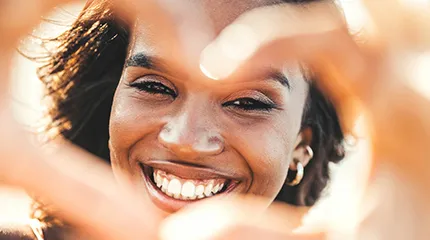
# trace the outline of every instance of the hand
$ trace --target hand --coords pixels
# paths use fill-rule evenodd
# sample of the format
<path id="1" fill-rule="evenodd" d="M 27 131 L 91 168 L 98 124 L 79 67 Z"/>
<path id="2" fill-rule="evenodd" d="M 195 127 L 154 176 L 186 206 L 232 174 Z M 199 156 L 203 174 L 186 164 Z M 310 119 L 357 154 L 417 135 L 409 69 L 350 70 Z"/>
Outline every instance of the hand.
<path id="1" fill-rule="evenodd" d="M 429 16 L 421 12 L 413 12 L 402 8 L 395 0 L 366 1 L 374 23 L 378 32 L 366 35 L 366 43 L 360 43 L 349 34 L 342 17 L 337 14 L 334 4 L 327 2 L 309 4 L 305 11 L 301 6 L 287 5 L 261 8 L 245 14 L 225 29 L 216 40 L 203 51 L 201 62 L 201 68 L 206 75 L 215 79 L 221 79 L 231 75 L 253 75 L 253 66 L 269 62 L 273 66 L 279 66 L 291 60 L 307 64 L 318 77 L 318 85 L 340 109 L 341 117 L 346 126 L 351 126 L 348 120 L 355 119 L 355 112 L 347 109 L 362 107 L 365 111 L 371 132 L 373 148 L 375 155 L 375 164 L 388 157 L 391 164 L 399 164 L 403 167 L 405 158 L 414 159 L 415 163 L 425 167 L 428 161 L 421 161 L 430 151 L 425 147 L 430 139 L 430 116 L 426 110 L 429 105 L 428 101 L 404 85 L 405 70 L 392 65 L 405 49 L 414 50 L 418 47 L 428 47 L 428 36 L 424 36 L 430 28 L 425 19 L 416 19 L 412 22 L 405 21 L 405 17 L 413 15 L 418 16 Z M 250 44 L 244 44 L 238 40 L 230 41 L 241 34 L 244 39 L 256 39 Z M 288 24 L 291 16 L 304 20 L 287 26 L 277 23 L 282 22 Z M 399 22 L 403 21 L 402 28 L 395 31 L 387 25 Z M 236 49 L 234 57 L 222 49 Z M 424 174 L 428 168 L 418 169 L 416 165 L 414 169 Z M 422 38 L 409 40 L 409 35 L 422 36 Z M 380 12 L 387 10 L 394 13 L 389 16 Z M 424 183 L 430 182 L 428 177 Z M 388 121 L 394 118 L 398 121 Z M 408 168 L 403 168 L 406 172 Z"/>
<path id="2" fill-rule="evenodd" d="M 50 151 L 42 151 L 41 147 L 31 144 L 29 140 L 31 136 L 26 132 L 14 121 L 9 108 L 9 85 L 10 61 L 18 40 L 38 23 L 41 16 L 45 14 L 53 7 L 71 1 L 63 0 L 28 0 L 23 1 L 0 1 L 0 30 L 3 34 L 0 41 L 0 94 L 0 182 L 21 187 L 39 196 L 50 203 L 54 203 L 61 217 L 99 239 L 156 239 L 158 226 L 161 219 L 157 219 L 150 204 L 146 204 L 137 196 L 130 191 L 118 188 L 111 176 L 111 172 L 108 166 L 100 164 L 101 161 L 68 143 L 52 144 L 48 146 Z M 157 12 L 159 10 L 154 1 L 138 1 L 143 6 L 130 7 L 135 1 L 129 0 L 127 1 L 117 1 L 119 10 L 128 17 L 137 10 Z M 153 215 L 151 221 L 147 221 L 147 215 Z M 72 171 L 80 168 L 86 171 Z"/>
<path id="3" fill-rule="evenodd" d="M 252 76 L 254 67 L 269 63 L 273 66 L 279 67 L 287 61 L 295 61 L 306 64 L 318 78 L 317 84 L 332 100 L 340 111 L 344 130 L 349 130 L 357 114 L 356 108 L 364 111 L 370 132 L 373 155 L 373 162 L 368 195 L 362 209 L 371 208 L 357 235 L 366 240 L 365 233 L 374 233 L 382 239 L 404 239 L 405 235 L 398 234 L 403 232 L 415 239 L 424 239 L 429 235 L 427 231 L 430 195 L 427 190 L 430 179 L 428 172 L 430 151 L 428 147 L 430 140 L 430 102 L 409 88 L 405 83 L 406 71 L 395 64 L 405 51 L 422 50 L 429 47 L 430 40 L 426 34 L 430 32 L 429 11 L 425 9 L 415 10 L 406 9 L 395 0 L 385 0 L 377 1 L 369 0 L 365 2 L 373 24 L 373 31 L 364 32 L 364 40 L 357 41 L 349 33 L 342 17 L 337 13 L 336 6 L 329 2 L 321 2 L 300 6 L 287 5 L 261 8 L 246 13 L 225 29 L 215 41 L 204 50 L 201 61 L 201 69 L 207 76 L 220 80 L 230 75 Z M 247 228 L 243 236 L 248 236 L 252 230 Z M 370 207 L 370 203 L 377 198 L 376 204 Z M 241 225 L 236 223 L 228 227 L 234 228 Z M 300 18 L 302 22 L 290 20 Z M 239 40 L 245 39 L 249 44 Z M 222 49 L 235 50 L 227 52 Z"/>
<path id="4" fill-rule="evenodd" d="M 275 203 L 268 208 L 266 202 L 256 197 L 239 197 L 235 198 L 219 199 L 215 197 L 207 200 L 201 201 L 167 218 L 162 224 L 160 230 L 160 236 L 161 240 L 176 240 L 180 239 L 195 240 L 205 239 L 208 240 L 232 240 L 241 239 L 254 240 L 261 239 L 282 240 L 286 239 L 293 240 L 320 240 L 325 239 L 325 233 L 314 230 L 313 232 L 294 232 L 302 223 L 298 220 L 308 209 L 305 207 L 298 207 Z"/>

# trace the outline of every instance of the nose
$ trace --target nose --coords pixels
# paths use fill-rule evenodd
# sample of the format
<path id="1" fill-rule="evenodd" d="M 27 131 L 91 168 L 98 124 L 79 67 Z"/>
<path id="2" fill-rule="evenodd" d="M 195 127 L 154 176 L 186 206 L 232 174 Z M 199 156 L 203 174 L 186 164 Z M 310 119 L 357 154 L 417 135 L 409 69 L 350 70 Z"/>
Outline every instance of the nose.
<path id="1" fill-rule="evenodd" d="M 190 112 L 184 112 L 173 118 L 169 119 L 168 123 L 162 128 L 158 136 L 158 139 L 161 144 L 168 149 L 178 157 L 182 159 L 194 159 L 221 154 L 220 153 L 224 150 L 224 141 L 222 137 L 213 125 L 209 116 L 201 116 L 204 114 L 197 114 Z"/>

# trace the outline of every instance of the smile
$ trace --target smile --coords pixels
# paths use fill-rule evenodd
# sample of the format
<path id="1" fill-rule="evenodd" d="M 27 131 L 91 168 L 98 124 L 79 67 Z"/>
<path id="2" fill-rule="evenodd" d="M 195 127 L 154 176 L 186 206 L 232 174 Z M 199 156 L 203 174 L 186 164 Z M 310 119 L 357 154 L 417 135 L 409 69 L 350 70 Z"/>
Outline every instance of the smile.
<path id="1" fill-rule="evenodd" d="M 172 174 L 167 174 L 166 172 L 159 170 L 154 170 L 153 177 L 154 182 L 159 189 L 164 193 L 170 197 L 177 199 L 184 200 L 190 200 L 201 199 L 207 197 L 211 197 L 219 193 L 222 193 L 226 184 L 227 180 L 225 179 L 195 180 L 197 179 L 183 179 Z"/>
<path id="2" fill-rule="evenodd" d="M 207 169 L 201 169 L 197 167 L 189 166 L 168 162 L 168 164 L 156 164 L 152 166 L 141 164 L 140 165 L 148 191 L 150 197 L 157 206 L 166 211 L 171 212 L 176 211 L 190 203 L 208 198 L 222 196 L 233 192 L 239 184 L 241 182 L 214 173 Z"/>

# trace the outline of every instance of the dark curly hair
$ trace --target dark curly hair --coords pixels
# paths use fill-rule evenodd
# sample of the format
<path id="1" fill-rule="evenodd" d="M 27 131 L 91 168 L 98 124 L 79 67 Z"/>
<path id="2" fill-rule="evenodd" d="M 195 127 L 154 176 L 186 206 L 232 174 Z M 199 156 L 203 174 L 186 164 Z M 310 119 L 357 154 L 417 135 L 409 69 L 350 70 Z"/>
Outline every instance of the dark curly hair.
<path id="1" fill-rule="evenodd" d="M 38 71 L 38 76 L 45 86 L 47 95 L 52 103 L 49 109 L 48 115 L 50 120 L 45 133 L 52 137 L 60 136 L 105 160 L 109 162 L 108 138 L 109 121 L 114 92 L 120 79 L 129 42 L 129 30 L 126 23 L 116 16 L 108 1 L 100 0 L 98 1 L 89 1 L 82 12 L 69 30 L 54 39 L 44 40 L 45 45 L 56 43 L 49 55 L 38 59 L 45 63 Z M 320 92 L 312 79 L 308 79 L 310 84 L 309 93 L 302 121 L 302 128 L 311 127 L 313 134 L 311 146 L 314 151 L 314 156 L 305 169 L 305 176 L 299 185 L 293 187 L 285 186 L 279 194 L 277 200 L 300 206 L 309 206 L 314 204 L 319 198 L 329 179 L 329 162 L 338 162 L 344 158 L 343 135 L 335 108 L 329 100 Z M 297 4 L 312 2 L 315 0 L 283 0 L 287 2 Z"/>

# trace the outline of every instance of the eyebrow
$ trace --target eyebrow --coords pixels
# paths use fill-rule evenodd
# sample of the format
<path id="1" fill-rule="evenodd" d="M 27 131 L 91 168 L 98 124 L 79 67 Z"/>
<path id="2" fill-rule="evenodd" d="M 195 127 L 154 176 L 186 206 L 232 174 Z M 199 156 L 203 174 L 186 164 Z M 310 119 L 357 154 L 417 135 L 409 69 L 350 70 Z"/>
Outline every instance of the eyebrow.
<path id="1" fill-rule="evenodd" d="M 155 57 L 150 56 L 144 53 L 138 53 L 131 56 L 127 59 L 125 63 L 125 67 L 140 67 L 154 70 L 162 72 L 167 72 L 167 70 L 163 67 L 164 63 L 163 65 L 160 60 L 159 60 Z"/>
<path id="2" fill-rule="evenodd" d="M 279 71 L 273 69 L 269 75 L 269 79 L 273 80 L 278 82 L 289 89 L 290 90 L 291 90 L 291 86 L 289 80 L 284 74 Z"/>
<path id="3" fill-rule="evenodd" d="M 144 53 L 141 52 L 139 53 L 134 54 L 127 59 L 125 63 L 125 67 L 139 67 L 153 70 L 166 73 L 170 72 L 166 69 L 165 65 L 162 60 L 161 60 L 156 57 L 150 56 Z M 278 82 L 284 86 L 291 90 L 291 86 L 289 81 L 287 77 L 282 73 L 280 71 L 274 70 L 270 70 L 270 73 L 265 77 L 269 80 L 272 80 Z"/>

